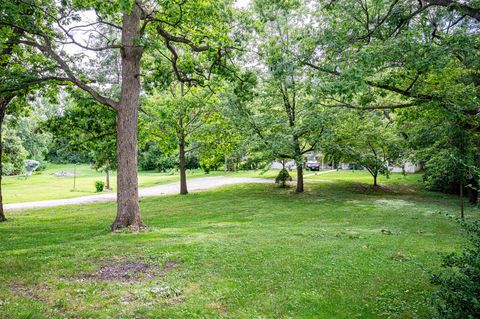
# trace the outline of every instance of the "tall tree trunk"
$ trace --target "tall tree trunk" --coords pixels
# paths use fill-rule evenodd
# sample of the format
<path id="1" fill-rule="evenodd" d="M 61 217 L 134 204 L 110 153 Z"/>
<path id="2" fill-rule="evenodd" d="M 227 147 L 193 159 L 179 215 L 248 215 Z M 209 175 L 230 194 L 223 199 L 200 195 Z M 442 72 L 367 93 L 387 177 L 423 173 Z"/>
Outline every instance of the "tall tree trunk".
<path id="1" fill-rule="evenodd" d="M 226 174 L 227 170 L 228 161 L 227 159 L 227 155 L 225 155 L 224 158 L 224 171 Z"/>
<path id="2" fill-rule="evenodd" d="M 188 194 L 186 176 L 186 166 L 185 149 L 186 129 L 184 126 L 184 108 L 183 110 L 184 105 L 182 103 L 181 110 L 179 120 L 179 126 L 180 130 L 178 135 L 179 141 L 179 159 L 180 181 L 180 195 L 184 195 Z M 184 94 L 184 82 L 180 82 L 181 95 L 183 101 Z"/>
<path id="3" fill-rule="evenodd" d="M 139 209 L 137 162 L 137 140 L 138 118 L 138 106 L 140 90 L 140 62 L 142 53 L 142 49 L 136 42 L 140 37 L 140 23 L 141 13 L 138 4 L 134 2 L 132 9 L 130 14 L 123 13 L 123 22 L 122 40 L 123 48 L 121 49 L 122 65 L 122 76 L 121 95 L 117 113 L 117 157 L 118 163 L 117 186 L 117 215 L 115 220 L 111 227 L 113 231 L 126 227 L 131 227 L 137 229 L 144 226 Z"/>
<path id="4" fill-rule="evenodd" d="M 185 138 L 183 135 L 180 137 L 179 150 L 179 159 L 180 179 L 180 194 L 184 195 L 189 193 L 188 192 L 187 188 L 186 171 L 186 167 L 185 146 Z"/>
<path id="5" fill-rule="evenodd" d="M 297 177 L 296 192 L 301 194 L 304 190 L 303 168 L 303 156 L 300 147 L 299 138 L 295 135 L 293 136 L 293 140 L 295 155 L 295 160 L 297 172 Z M 293 123 L 289 126 L 294 127 Z"/>
<path id="6" fill-rule="evenodd" d="M 6 217 L 4 213 L 3 205 L 2 190 L 2 176 L 3 172 L 2 170 L 3 166 L 2 159 L 3 152 L 2 131 L 2 127 L 7 105 L 8 103 L 5 99 L 4 97 L 0 97 L 0 222 L 6 221 Z"/>
<path id="7" fill-rule="evenodd" d="M 0 96 L 0 222 L 7 221 L 4 211 L 3 207 L 2 186 L 3 163 L 2 162 L 3 151 L 2 132 L 2 128 L 4 117 L 5 117 L 6 109 L 9 103 L 13 98 L 13 96 Z"/>
<path id="8" fill-rule="evenodd" d="M 111 189 L 110 187 L 109 170 L 109 161 L 107 158 L 106 163 L 106 170 L 105 168 L 106 176 L 106 190 L 110 190 Z"/>
<path id="9" fill-rule="evenodd" d="M 373 176 L 374 182 L 373 186 L 376 186 L 374 187 L 378 186 L 377 183 L 377 174 L 374 174 Z"/>
<path id="10" fill-rule="evenodd" d="M 302 163 L 298 163 L 296 164 L 297 172 L 297 177 L 296 192 L 299 193 L 303 192 L 304 191 L 304 187 L 303 170 L 303 165 Z"/>

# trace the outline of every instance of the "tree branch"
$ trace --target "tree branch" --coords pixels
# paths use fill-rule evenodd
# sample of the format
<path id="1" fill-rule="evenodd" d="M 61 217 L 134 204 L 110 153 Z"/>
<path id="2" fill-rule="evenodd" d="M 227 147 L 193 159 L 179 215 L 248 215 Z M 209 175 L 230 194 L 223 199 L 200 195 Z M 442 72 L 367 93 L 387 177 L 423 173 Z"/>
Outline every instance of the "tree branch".
<path id="1" fill-rule="evenodd" d="M 188 39 L 184 37 L 176 36 L 169 33 L 164 29 L 163 29 L 161 25 L 157 25 L 157 32 L 166 40 L 170 42 L 174 42 L 181 43 L 188 45 L 193 51 L 198 52 L 202 52 L 210 49 L 210 47 L 206 45 L 202 46 L 198 46 Z"/>
<path id="2" fill-rule="evenodd" d="M 47 35 L 42 33 L 42 37 L 44 40 L 45 44 L 43 45 L 33 41 L 20 40 L 17 42 L 34 47 L 35 47 L 46 55 L 53 59 L 66 74 L 71 82 L 80 88 L 88 93 L 96 100 L 100 103 L 104 105 L 108 106 L 116 110 L 118 109 L 118 102 L 111 99 L 102 95 L 96 90 L 79 79 L 74 73 L 67 63 L 53 50 L 51 42 Z"/>
<path id="3" fill-rule="evenodd" d="M 431 5 L 440 6 L 454 9 L 465 15 L 467 15 L 475 19 L 479 22 L 480 22 L 480 9 L 478 8 L 474 8 L 466 4 L 451 0 L 422 0 L 425 2 Z"/>
<path id="4" fill-rule="evenodd" d="M 38 84 L 49 81 L 64 82 L 71 82 L 70 78 L 54 76 L 49 76 L 41 78 L 40 78 L 25 82 L 23 82 L 19 84 L 14 87 L 2 89 L 0 87 L 0 94 L 5 93 L 13 93 L 19 91 L 23 89 L 27 89 L 28 87 L 33 85 Z"/>

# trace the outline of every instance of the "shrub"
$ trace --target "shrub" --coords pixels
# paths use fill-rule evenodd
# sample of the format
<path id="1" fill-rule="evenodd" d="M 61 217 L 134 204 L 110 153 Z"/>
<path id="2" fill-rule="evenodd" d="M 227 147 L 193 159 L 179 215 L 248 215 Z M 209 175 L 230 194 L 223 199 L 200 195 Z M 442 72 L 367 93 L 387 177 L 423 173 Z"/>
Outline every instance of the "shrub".
<path id="1" fill-rule="evenodd" d="M 434 296 L 435 305 L 440 318 L 480 318 L 480 221 L 468 224 L 462 224 L 468 236 L 469 244 L 463 248 L 460 254 L 452 254 L 444 256 L 442 265 L 444 269 L 438 274 L 432 275 L 431 282 L 439 287 Z"/>
<path id="2" fill-rule="evenodd" d="M 275 180 L 275 183 L 280 184 L 281 184 L 282 187 L 285 187 L 287 181 L 292 181 L 292 178 L 289 173 L 287 169 L 283 168 L 279 173 Z"/>
<path id="3" fill-rule="evenodd" d="M 40 171 L 45 171 L 48 167 L 48 163 L 45 161 L 41 161 L 39 167 L 34 171 L 37 173 L 42 172 Z"/>
<path id="4" fill-rule="evenodd" d="M 24 148 L 22 139 L 17 135 L 15 130 L 11 129 L 7 129 L 2 138 L 3 146 L 2 160 L 3 168 L 3 175 L 18 175 L 24 173 L 24 160 L 27 160 L 28 153 Z M 8 163 L 12 164 L 7 167 L 4 165 Z"/>
<path id="5" fill-rule="evenodd" d="M 175 157 L 170 155 L 170 156 L 165 155 L 157 159 L 156 164 L 156 169 L 160 172 L 167 172 L 172 169 L 175 169 L 177 166 L 177 161 Z"/>
<path id="6" fill-rule="evenodd" d="M 8 163 L 8 162 L 6 163 L 2 163 L 2 175 L 7 176 L 15 175 L 18 173 L 16 168 L 12 163 Z"/>
<path id="7" fill-rule="evenodd" d="M 200 168 L 200 163 L 197 157 L 193 155 L 190 155 L 186 157 L 186 169 L 187 169 L 191 170 Z"/>
<path id="8" fill-rule="evenodd" d="M 103 191 L 105 186 L 105 182 L 101 181 L 96 181 L 95 184 L 96 192 L 101 192 Z"/>
<path id="9" fill-rule="evenodd" d="M 200 163 L 200 167 L 201 167 L 205 174 L 209 174 L 211 170 L 211 169 L 210 165 L 202 163 Z"/>
<path id="10" fill-rule="evenodd" d="M 452 158 L 447 151 L 440 153 L 441 156 L 432 156 L 425 164 L 425 169 L 423 177 L 426 188 L 433 191 L 438 191 L 446 193 L 458 193 L 459 187 L 459 182 L 462 178 L 462 174 L 458 164 Z"/>
<path id="11" fill-rule="evenodd" d="M 142 170 L 153 170 L 155 169 L 161 172 L 166 172 L 169 170 L 178 166 L 177 160 L 176 156 L 170 155 L 165 154 L 159 146 L 156 143 L 150 142 L 139 152 L 138 162 L 139 166 Z"/>

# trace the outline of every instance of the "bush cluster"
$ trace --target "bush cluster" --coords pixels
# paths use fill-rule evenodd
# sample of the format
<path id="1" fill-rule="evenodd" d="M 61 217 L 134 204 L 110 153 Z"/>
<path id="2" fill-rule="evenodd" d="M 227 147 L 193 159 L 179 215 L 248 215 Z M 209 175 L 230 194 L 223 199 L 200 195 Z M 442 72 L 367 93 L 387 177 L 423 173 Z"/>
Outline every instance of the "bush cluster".
<path id="1" fill-rule="evenodd" d="M 292 178 L 289 173 L 287 169 L 283 168 L 279 173 L 275 180 L 275 183 L 279 184 L 283 187 L 285 187 L 287 182 L 288 181 L 292 181 Z"/>
<path id="2" fill-rule="evenodd" d="M 104 190 L 105 186 L 105 182 L 103 181 L 96 181 L 95 184 L 96 192 L 102 192 Z"/>
<path id="3" fill-rule="evenodd" d="M 432 275 L 431 282 L 439 287 L 434 296 L 434 302 L 440 318 L 446 318 L 450 319 L 457 318 L 480 318 L 480 221 L 462 225 L 468 236 L 468 243 L 459 254 L 450 254 L 443 257 L 443 268 L 440 273 Z"/>

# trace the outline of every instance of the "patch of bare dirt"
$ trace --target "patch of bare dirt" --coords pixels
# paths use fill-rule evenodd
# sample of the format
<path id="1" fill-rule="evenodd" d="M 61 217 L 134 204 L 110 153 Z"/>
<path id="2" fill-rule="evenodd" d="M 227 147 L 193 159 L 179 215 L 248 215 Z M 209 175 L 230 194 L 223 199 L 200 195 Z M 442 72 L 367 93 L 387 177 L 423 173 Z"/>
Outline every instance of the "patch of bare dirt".
<path id="1" fill-rule="evenodd" d="M 168 261 L 166 265 L 161 269 L 153 265 L 138 261 L 136 262 L 114 263 L 103 265 L 99 270 L 94 273 L 84 274 L 81 277 L 85 279 L 99 281 L 119 281 L 126 282 L 139 281 L 143 279 L 149 279 L 160 276 L 163 276 L 173 270 L 177 263 L 173 261 Z"/>
<path id="2" fill-rule="evenodd" d="M 403 194 L 414 193 L 415 189 L 412 187 L 408 185 L 399 185 L 395 186 L 389 185 L 380 185 L 374 186 L 370 184 L 360 183 L 352 183 L 353 188 L 357 191 L 362 193 L 369 192 L 379 192 L 399 194 Z"/>
<path id="3" fill-rule="evenodd" d="M 384 185 L 380 185 L 374 186 L 369 184 L 361 183 L 352 183 L 352 185 L 356 191 L 363 192 L 379 191 L 388 192 L 393 192 L 394 190 L 394 188 L 390 186 Z"/>
<path id="4" fill-rule="evenodd" d="M 219 312 L 222 316 L 224 316 L 228 315 L 228 310 L 224 303 L 223 303 L 219 301 L 215 301 L 211 303 L 210 302 L 209 307 L 215 311 Z"/>
<path id="5" fill-rule="evenodd" d="M 10 287 L 10 292 L 11 290 L 12 294 L 18 297 L 45 301 L 44 293 L 47 288 L 43 286 L 36 284 L 33 286 L 28 286 L 20 282 L 16 281 L 15 280 Z"/>

